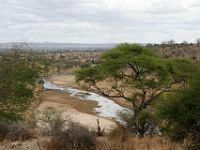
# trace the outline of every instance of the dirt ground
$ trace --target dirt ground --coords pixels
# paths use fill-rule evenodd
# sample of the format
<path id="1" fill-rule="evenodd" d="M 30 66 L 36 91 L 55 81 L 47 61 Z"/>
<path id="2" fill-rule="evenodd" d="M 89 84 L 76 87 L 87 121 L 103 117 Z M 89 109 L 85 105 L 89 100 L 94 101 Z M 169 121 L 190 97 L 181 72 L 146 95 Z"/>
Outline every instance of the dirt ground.
<path id="1" fill-rule="evenodd" d="M 93 101 L 90 101 L 82 100 L 76 97 L 72 97 L 67 93 L 63 93 L 58 91 L 52 90 L 47 90 L 43 92 L 42 97 L 42 101 L 51 102 L 62 104 L 69 106 L 77 110 L 78 111 L 85 113 L 92 114 L 96 114 L 96 111 L 95 113 L 94 108 L 98 107 L 98 106 L 97 102 Z"/>

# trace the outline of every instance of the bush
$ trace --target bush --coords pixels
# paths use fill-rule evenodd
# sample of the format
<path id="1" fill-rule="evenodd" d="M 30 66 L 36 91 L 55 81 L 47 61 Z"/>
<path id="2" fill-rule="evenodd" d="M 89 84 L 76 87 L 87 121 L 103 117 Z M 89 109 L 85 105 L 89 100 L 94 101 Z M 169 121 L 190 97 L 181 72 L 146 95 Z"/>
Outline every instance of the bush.
<path id="1" fill-rule="evenodd" d="M 44 133 L 47 135 L 51 136 L 51 140 L 47 145 L 47 149 L 50 150 L 63 150 L 61 149 L 70 150 L 94 150 L 95 148 L 96 139 L 95 137 L 95 133 L 90 131 L 85 127 L 84 127 L 77 123 L 72 123 L 69 118 L 68 116 L 63 117 L 63 112 L 50 107 L 48 107 L 43 113 L 41 118 L 39 119 L 41 120 L 44 127 Z"/>
<path id="2" fill-rule="evenodd" d="M 7 130 L 6 139 L 13 141 L 18 141 L 16 140 L 24 141 L 29 139 L 32 138 L 32 134 L 34 133 L 32 133 L 28 124 L 23 122 L 17 122 L 13 123 L 7 127 Z"/>
<path id="3" fill-rule="evenodd" d="M 1 121 L 0 124 L 0 141 L 3 141 L 5 139 L 7 131 L 7 127 L 6 122 Z"/>
<path id="4" fill-rule="evenodd" d="M 66 121 L 69 121 L 69 119 L 67 120 L 65 120 L 63 116 L 63 112 L 55 109 L 51 107 L 49 107 L 45 109 L 42 113 L 42 117 L 40 119 L 42 124 L 44 128 L 44 133 L 45 135 L 54 136 L 58 135 L 65 129 Z"/>
<path id="5" fill-rule="evenodd" d="M 197 73 L 192 79 L 189 87 L 185 89 L 181 90 L 177 93 L 175 94 L 173 93 L 164 97 L 162 97 L 162 101 L 158 104 L 158 109 L 159 109 L 157 114 L 159 118 L 159 119 L 163 120 L 161 123 L 162 131 L 171 137 L 176 140 L 183 140 L 187 138 L 192 141 L 191 142 L 190 149 L 199 150 L 200 148 L 200 81 L 199 79 L 200 73 Z"/>
<path id="6" fill-rule="evenodd" d="M 124 126 L 128 133 L 138 136 L 150 135 L 154 135 L 159 134 L 159 129 L 158 129 L 156 120 L 151 113 L 146 110 L 143 110 L 143 111 L 138 118 L 137 125 L 134 118 L 134 114 L 128 113 L 120 113 L 121 120 L 122 119 L 125 123 L 125 125 Z"/>
<path id="7" fill-rule="evenodd" d="M 27 123 L 23 122 L 15 122 L 11 123 L 5 122 L 0 122 L 0 141 L 2 141 L 6 139 L 7 140 L 14 141 L 21 140 L 19 141 L 24 141 L 29 139 L 33 137 L 33 133 L 31 131 L 30 127 Z"/>
<path id="8" fill-rule="evenodd" d="M 52 142 L 48 143 L 47 149 L 50 150 L 59 150 L 63 149 L 68 150 L 95 150 L 96 144 L 96 139 L 95 134 L 88 129 L 82 126 L 77 123 L 70 123 L 69 128 L 66 130 L 59 133 L 59 135 L 53 136 L 51 141 Z"/>

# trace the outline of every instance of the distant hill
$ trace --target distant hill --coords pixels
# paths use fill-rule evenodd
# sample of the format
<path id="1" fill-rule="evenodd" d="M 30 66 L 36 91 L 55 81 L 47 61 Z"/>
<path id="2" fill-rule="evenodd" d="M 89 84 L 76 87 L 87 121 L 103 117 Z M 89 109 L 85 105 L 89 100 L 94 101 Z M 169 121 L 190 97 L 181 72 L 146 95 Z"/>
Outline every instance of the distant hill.
<path id="1" fill-rule="evenodd" d="M 22 46 L 24 49 L 31 50 L 36 50 L 40 51 L 47 50 L 51 51 L 58 50 L 104 50 L 112 48 L 119 44 L 115 43 L 103 44 L 91 44 L 73 43 L 51 43 L 47 42 L 43 43 L 25 43 L 19 42 L 11 43 L 13 42 L 10 42 L 6 43 L 0 43 L 0 50 L 5 50 L 13 48 L 14 45 Z"/>

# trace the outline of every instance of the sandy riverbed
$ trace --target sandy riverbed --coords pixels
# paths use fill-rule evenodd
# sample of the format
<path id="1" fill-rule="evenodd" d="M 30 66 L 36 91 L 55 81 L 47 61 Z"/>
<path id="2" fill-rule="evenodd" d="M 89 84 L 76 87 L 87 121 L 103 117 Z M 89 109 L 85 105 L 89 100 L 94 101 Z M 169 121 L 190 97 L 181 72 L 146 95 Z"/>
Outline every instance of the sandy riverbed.
<path id="1" fill-rule="evenodd" d="M 42 102 L 51 102 L 65 105 L 72 108 L 76 109 L 78 111 L 85 113 L 92 114 L 96 114 L 96 112 L 94 110 L 95 107 L 99 107 L 97 106 L 97 102 L 93 101 L 86 101 L 79 99 L 80 98 L 70 96 L 68 93 L 63 93 L 58 91 L 52 90 L 47 90 L 43 92 L 42 97 Z"/>
<path id="2" fill-rule="evenodd" d="M 84 85 L 84 83 L 80 82 L 82 83 L 77 83 L 75 80 L 75 76 L 71 74 L 61 74 L 57 75 L 53 75 L 48 78 L 48 82 L 49 81 L 54 84 L 61 86 L 67 87 L 68 86 L 73 87 L 79 89 L 83 89 Z M 113 99 L 114 102 L 122 106 L 130 109 L 132 108 L 132 104 L 129 102 L 123 99 L 119 98 L 117 98 Z M 108 83 L 101 83 L 101 85 L 106 87 Z"/>
<path id="3" fill-rule="evenodd" d="M 48 78 L 48 82 L 49 81 L 54 84 L 62 86 L 68 86 L 76 88 L 80 88 L 80 86 L 75 80 L 75 76 L 71 74 L 63 74 L 59 75 L 53 75 Z"/>
<path id="4" fill-rule="evenodd" d="M 70 116 L 70 118 L 73 122 L 77 122 L 93 130 L 97 128 L 97 119 L 99 119 L 101 128 L 103 129 L 104 128 L 106 132 L 110 132 L 113 128 L 117 127 L 117 123 L 114 120 L 99 116 L 97 114 L 94 110 L 94 108 L 98 108 L 98 103 L 94 101 L 86 101 L 81 99 L 77 97 L 71 97 L 69 93 L 58 91 L 60 90 L 44 90 L 41 99 L 41 103 L 35 111 L 36 118 L 41 115 L 41 112 L 45 109 L 49 107 L 52 107 L 59 110 L 62 110 L 65 116 Z M 68 86 L 80 88 L 80 87 L 75 81 L 75 79 L 73 75 L 54 75 L 48 78 L 48 80 L 54 84 L 66 87 Z"/>

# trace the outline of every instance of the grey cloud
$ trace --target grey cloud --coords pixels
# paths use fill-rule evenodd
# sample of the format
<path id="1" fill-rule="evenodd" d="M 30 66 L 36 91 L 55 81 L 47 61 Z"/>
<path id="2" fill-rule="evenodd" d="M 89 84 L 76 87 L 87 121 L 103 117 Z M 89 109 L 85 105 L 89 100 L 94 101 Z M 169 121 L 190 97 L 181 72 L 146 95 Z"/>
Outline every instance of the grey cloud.
<path id="1" fill-rule="evenodd" d="M 142 0 L 139 2 L 135 0 L 127 0 L 125 6 L 123 0 L 42 0 L 3 0 L 0 4 L 0 16 L 1 20 L 0 25 L 0 42 L 12 41 L 26 37 L 29 41 L 37 41 L 42 42 L 46 41 L 53 42 L 101 42 L 99 43 L 108 42 L 158 42 L 173 38 L 178 41 L 186 40 L 193 41 L 199 36 L 200 32 L 199 28 L 200 24 L 199 9 L 200 4 L 198 0 L 177 0 L 171 1 L 167 0 L 163 1 L 155 0 Z"/>

